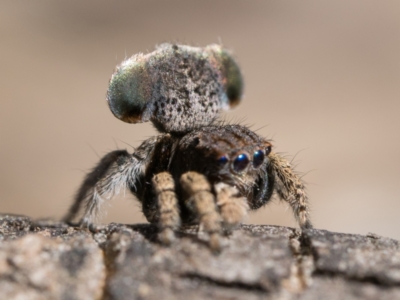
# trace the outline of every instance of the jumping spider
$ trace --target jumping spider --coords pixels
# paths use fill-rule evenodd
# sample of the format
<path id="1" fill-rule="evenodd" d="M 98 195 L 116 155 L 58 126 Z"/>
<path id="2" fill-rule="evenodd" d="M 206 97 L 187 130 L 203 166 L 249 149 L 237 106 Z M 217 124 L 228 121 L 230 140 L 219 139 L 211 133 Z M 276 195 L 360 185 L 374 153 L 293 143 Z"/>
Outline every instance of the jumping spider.
<path id="1" fill-rule="evenodd" d="M 151 121 L 161 134 L 147 139 L 131 154 L 122 149 L 106 154 L 94 169 L 87 175 L 78 192 L 74 202 L 64 220 L 68 222 L 72 221 L 84 206 L 84 214 L 79 223 L 85 227 L 93 224 L 103 202 L 108 200 L 125 188 L 129 188 L 142 204 L 143 213 L 149 222 L 158 224 L 160 242 L 170 244 L 174 239 L 174 232 L 183 224 L 197 223 L 208 234 L 210 247 L 215 250 L 220 250 L 222 229 L 230 230 L 239 225 L 250 209 L 255 210 L 266 204 L 271 198 L 274 191 L 289 204 L 301 228 L 310 228 L 309 209 L 304 186 L 301 180 L 293 171 L 288 161 L 271 150 L 272 144 L 243 125 L 230 125 L 216 121 L 219 111 L 235 106 L 241 99 L 243 87 L 242 77 L 238 66 L 230 54 L 219 45 L 211 45 L 204 48 L 198 48 L 180 45 L 163 44 L 152 53 L 135 55 L 118 66 L 110 81 L 107 98 L 110 109 L 117 118 L 130 123 Z"/>

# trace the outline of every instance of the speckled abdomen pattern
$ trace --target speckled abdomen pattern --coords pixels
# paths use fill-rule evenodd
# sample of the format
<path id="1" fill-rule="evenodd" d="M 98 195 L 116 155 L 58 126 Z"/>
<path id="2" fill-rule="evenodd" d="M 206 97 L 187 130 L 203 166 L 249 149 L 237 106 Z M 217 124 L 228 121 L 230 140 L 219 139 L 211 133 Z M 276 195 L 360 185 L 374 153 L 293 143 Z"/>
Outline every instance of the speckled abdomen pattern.
<path id="1" fill-rule="evenodd" d="M 201 53 L 194 51 L 183 51 L 177 46 L 166 45 L 161 48 L 164 55 L 162 58 L 157 58 L 150 60 L 148 69 L 153 81 L 152 100 L 152 114 L 151 119 L 156 126 L 162 131 L 172 132 L 189 131 L 204 126 L 209 125 L 218 115 L 223 106 L 227 109 L 228 103 L 222 84 L 222 79 L 218 69 L 213 66 L 210 62 L 207 53 Z"/>
<path id="2" fill-rule="evenodd" d="M 110 81 L 107 99 L 111 110 L 117 118 L 130 123 L 151 121 L 160 132 L 183 133 L 211 124 L 218 116 L 220 111 L 236 104 L 240 99 L 242 92 L 242 79 L 239 68 L 228 52 L 217 45 L 211 45 L 204 48 L 199 48 L 180 45 L 162 44 L 155 51 L 145 55 L 141 54 L 135 55 L 118 66 Z"/>

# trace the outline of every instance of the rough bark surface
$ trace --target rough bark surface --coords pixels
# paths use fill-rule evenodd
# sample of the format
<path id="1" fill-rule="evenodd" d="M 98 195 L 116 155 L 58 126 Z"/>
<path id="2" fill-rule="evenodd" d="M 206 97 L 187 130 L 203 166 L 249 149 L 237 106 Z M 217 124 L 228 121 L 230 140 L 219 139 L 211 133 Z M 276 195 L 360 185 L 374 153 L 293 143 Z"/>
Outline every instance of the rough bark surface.
<path id="1" fill-rule="evenodd" d="M 400 242 L 395 240 L 371 234 L 366 236 L 337 233 L 315 229 L 302 232 L 292 228 L 274 226 L 244 225 L 224 239 L 224 248 L 220 254 L 212 253 L 207 245 L 206 236 L 197 233 L 197 228 L 191 227 L 182 230 L 174 244 L 166 248 L 157 242 L 157 228 L 148 224 L 131 225 L 111 224 L 90 231 L 51 221 L 35 221 L 23 216 L 0 214 L 0 299 L 284 299 L 400 299 Z"/>

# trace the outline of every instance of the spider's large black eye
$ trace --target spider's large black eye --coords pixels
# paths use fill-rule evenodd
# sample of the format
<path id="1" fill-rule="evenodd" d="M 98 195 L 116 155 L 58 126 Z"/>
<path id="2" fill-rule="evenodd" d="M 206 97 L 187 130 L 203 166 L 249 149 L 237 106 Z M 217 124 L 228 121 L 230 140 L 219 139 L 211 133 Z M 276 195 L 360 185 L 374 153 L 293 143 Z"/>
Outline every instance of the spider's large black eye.
<path id="1" fill-rule="evenodd" d="M 196 147 L 198 144 L 199 146 L 200 140 L 200 138 L 199 137 L 195 137 L 191 142 L 191 146 Z"/>
<path id="2" fill-rule="evenodd" d="M 253 164 L 254 168 L 257 168 L 261 166 L 264 160 L 265 154 L 264 156 L 264 151 L 260 150 L 256 151 L 255 150 L 253 157 Z"/>
<path id="3" fill-rule="evenodd" d="M 228 157 L 225 155 L 223 156 L 222 156 L 218 159 L 218 163 L 220 166 L 224 166 L 228 161 Z"/>
<path id="4" fill-rule="evenodd" d="M 233 163 L 233 167 L 234 171 L 239 172 L 243 171 L 247 166 L 249 163 L 249 159 L 247 155 L 245 154 L 239 154 L 235 159 Z"/>

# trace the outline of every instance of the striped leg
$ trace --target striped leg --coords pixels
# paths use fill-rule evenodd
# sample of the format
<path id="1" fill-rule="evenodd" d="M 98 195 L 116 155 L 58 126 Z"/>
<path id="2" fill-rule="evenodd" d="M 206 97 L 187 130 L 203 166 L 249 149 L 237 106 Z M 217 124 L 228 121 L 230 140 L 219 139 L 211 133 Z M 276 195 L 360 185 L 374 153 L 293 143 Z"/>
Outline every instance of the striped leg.
<path id="1" fill-rule="evenodd" d="M 175 186 L 174 181 L 171 175 L 167 172 L 163 172 L 155 175 L 152 180 L 153 188 L 155 192 L 157 199 L 159 214 L 159 219 L 158 223 L 159 229 L 159 240 L 164 244 L 168 245 L 172 243 L 175 237 L 173 232 L 178 229 L 180 225 L 180 217 L 179 212 L 178 201 L 175 192 Z"/>
<path id="2" fill-rule="evenodd" d="M 188 197 L 185 204 L 196 213 L 201 228 L 209 234 L 209 241 L 211 249 L 217 252 L 221 250 L 221 239 L 220 235 L 221 227 L 221 219 L 216 207 L 214 196 L 211 192 L 211 188 L 210 184 L 204 175 L 194 172 L 187 172 L 181 176 L 180 181 L 182 187 Z"/>

